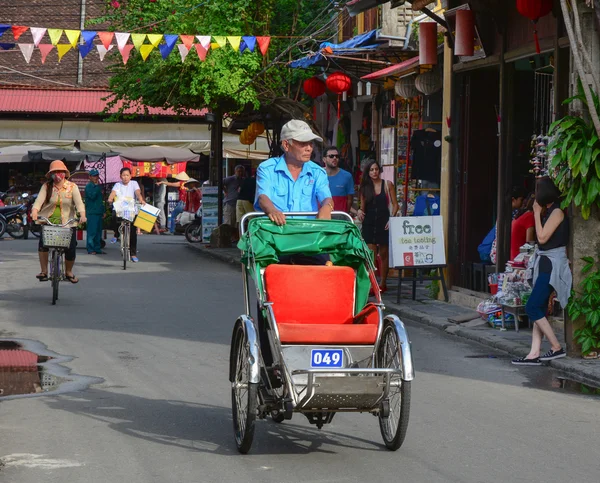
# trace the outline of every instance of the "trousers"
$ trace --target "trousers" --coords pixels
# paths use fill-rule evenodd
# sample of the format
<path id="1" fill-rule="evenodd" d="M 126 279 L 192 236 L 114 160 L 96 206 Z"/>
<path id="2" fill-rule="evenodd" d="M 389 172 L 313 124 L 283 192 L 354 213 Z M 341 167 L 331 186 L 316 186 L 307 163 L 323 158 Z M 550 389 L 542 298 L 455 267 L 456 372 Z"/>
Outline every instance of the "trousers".
<path id="1" fill-rule="evenodd" d="M 86 247 L 89 254 L 93 252 L 100 253 L 101 251 L 101 241 L 103 225 L 103 215 L 89 214 L 87 216 L 87 238 Z"/>

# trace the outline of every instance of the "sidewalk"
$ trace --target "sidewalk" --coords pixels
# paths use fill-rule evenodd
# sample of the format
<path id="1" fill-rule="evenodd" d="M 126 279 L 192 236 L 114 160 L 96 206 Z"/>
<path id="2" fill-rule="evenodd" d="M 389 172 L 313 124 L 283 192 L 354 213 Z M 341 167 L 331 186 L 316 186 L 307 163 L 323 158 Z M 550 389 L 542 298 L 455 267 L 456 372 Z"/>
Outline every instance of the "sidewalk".
<path id="1" fill-rule="evenodd" d="M 388 284 L 389 289 L 383 298 L 387 311 L 398 315 L 401 319 L 428 325 L 455 336 L 471 340 L 504 352 L 516 357 L 525 356 L 529 350 L 531 339 L 531 329 L 522 326 L 519 332 L 513 330 L 501 331 L 490 327 L 486 322 L 479 318 L 477 313 L 470 308 L 430 299 L 424 285 L 418 286 L 416 300 L 411 300 L 411 288 L 408 283 L 404 285 L 400 304 L 396 304 L 396 280 L 390 280 Z M 590 360 L 569 357 L 549 362 L 551 367 L 571 375 L 575 379 L 593 386 L 600 387 L 600 359 Z M 187 244 L 191 248 L 222 261 L 240 266 L 240 251 L 236 248 L 208 248 L 202 244 Z M 556 334 L 563 343 L 563 333 Z M 458 322 L 466 318 L 466 322 Z"/>

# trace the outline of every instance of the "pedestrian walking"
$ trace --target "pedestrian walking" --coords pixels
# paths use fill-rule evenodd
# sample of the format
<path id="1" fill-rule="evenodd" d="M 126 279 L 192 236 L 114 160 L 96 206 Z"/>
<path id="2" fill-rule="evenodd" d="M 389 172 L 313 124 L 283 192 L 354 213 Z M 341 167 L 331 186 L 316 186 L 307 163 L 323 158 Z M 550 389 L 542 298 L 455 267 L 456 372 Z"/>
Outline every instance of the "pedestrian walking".
<path id="1" fill-rule="evenodd" d="M 365 168 L 359 191 L 361 209 L 358 210 L 358 217 L 362 224 L 362 230 L 363 238 L 375 255 L 379 255 L 381 261 L 380 292 L 387 292 L 387 278 L 389 270 L 389 218 L 397 214 L 399 207 L 392 183 L 381 178 L 381 166 L 375 161 L 371 161 Z"/>
<path id="2" fill-rule="evenodd" d="M 565 357 L 566 354 L 546 317 L 550 295 L 556 290 L 558 301 L 564 310 L 571 294 L 572 282 L 572 276 L 568 261 L 566 249 L 569 239 L 569 225 L 568 220 L 560 206 L 560 194 L 550 177 L 539 178 L 536 184 L 536 200 L 533 206 L 535 222 L 535 230 L 538 242 L 538 249 L 533 262 L 533 289 L 525 308 L 530 321 L 533 322 L 532 341 L 530 351 L 525 357 L 515 359 L 511 362 L 516 365 L 537 366 L 543 362 Z M 544 335 L 551 344 L 551 349 L 540 357 L 542 340 Z"/>
<path id="3" fill-rule="evenodd" d="M 223 183 L 225 195 L 224 202 L 224 223 L 234 227 L 236 226 L 236 206 L 242 184 L 245 177 L 245 168 L 241 165 L 237 165 L 234 170 L 235 175 L 224 178 Z"/>
<path id="4" fill-rule="evenodd" d="M 184 172 L 180 172 L 174 177 L 177 181 L 173 182 L 163 181 L 159 181 L 158 184 L 170 187 L 174 187 L 178 188 L 178 194 L 179 198 L 176 206 L 171 214 L 170 227 L 169 234 L 174 235 L 176 226 L 176 219 L 178 215 L 184 211 L 187 194 L 187 191 L 185 187 L 185 183 L 191 178 Z"/>
<path id="5" fill-rule="evenodd" d="M 242 217 L 246 214 L 254 211 L 253 205 L 256 192 L 256 176 L 254 173 L 249 177 L 245 178 L 242 183 L 236 204 L 236 222 L 239 227 Z"/>
<path id="6" fill-rule="evenodd" d="M 165 202 L 167 186 L 163 183 L 167 181 L 166 178 L 161 178 L 156 182 L 155 187 L 155 205 L 160 211 L 158 217 L 158 223 L 160 232 L 166 231 L 167 221 L 165 211 Z"/>
<path id="7" fill-rule="evenodd" d="M 353 201 L 353 197 L 355 193 L 353 177 L 349 172 L 340 168 L 339 165 L 340 157 L 338 149 L 334 146 L 330 146 L 325 149 L 323 157 L 327 174 L 335 211 L 341 211 L 350 213 Z"/>
<path id="8" fill-rule="evenodd" d="M 87 218 L 87 235 L 86 246 L 88 254 L 96 255 L 97 254 L 105 254 L 102 250 L 101 244 L 103 225 L 103 219 L 105 211 L 102 196 L 102 189 L 99 183 L 99 171 L 93 168 L 89 173 L 90 180 L 86 186 L 85 191 L 85 202 Z"/>

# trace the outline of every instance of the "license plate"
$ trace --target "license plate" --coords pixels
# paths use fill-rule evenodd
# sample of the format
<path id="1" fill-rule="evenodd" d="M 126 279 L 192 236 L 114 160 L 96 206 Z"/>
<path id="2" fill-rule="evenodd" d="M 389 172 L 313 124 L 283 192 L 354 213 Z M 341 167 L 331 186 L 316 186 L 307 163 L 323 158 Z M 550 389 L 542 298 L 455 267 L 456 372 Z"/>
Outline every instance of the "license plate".
<path id="1" fill-rule="evenodd" d="M 343 368 L 343 350 L 339 349 L 328 350 L 316 349 L 311 350 L 311 368 Z"/>

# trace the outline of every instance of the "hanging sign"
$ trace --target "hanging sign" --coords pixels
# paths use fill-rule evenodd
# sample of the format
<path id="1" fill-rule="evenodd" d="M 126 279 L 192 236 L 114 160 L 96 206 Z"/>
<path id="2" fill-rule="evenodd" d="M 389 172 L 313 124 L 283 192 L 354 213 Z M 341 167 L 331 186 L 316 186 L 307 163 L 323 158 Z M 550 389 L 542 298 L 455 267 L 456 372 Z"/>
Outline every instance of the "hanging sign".
<path id="1" fill-rule="evenodd" d="M 390 267 L 422 267 L 430 265 L 446 265 L 442 216 L 424 216 L 422 217 L 392 217 L 389 221 L 390 243 Z"/>
<path id="2" fill-rule="evenodd" d="M 201 188 L 202 196 L 202 204 L 201 208 L 202 214 L 202 242 L 209 243 L 212 232 L 218 227 L 218 194 L 219 190 L 218 187 L 212 186 L 204 186 Z"/>
<path id="3" fill-rule="evenodd" d="M 68 180 L 76 184 L 79 190 L 82 195 L 85 193 L 85 189 L 87 185 L 90 180 L 88 171 L 82 170 L 72 172 Z"/>

